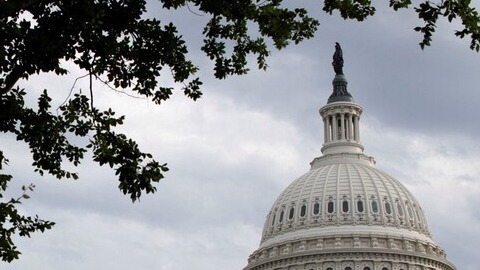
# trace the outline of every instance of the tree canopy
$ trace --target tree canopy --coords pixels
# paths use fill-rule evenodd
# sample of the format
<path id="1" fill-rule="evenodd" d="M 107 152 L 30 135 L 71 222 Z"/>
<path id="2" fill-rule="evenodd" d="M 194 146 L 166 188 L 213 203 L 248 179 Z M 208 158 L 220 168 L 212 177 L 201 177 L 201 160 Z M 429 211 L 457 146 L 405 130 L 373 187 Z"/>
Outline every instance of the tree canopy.
<path id="1" fill-rule="evenodd" d="M 118 188 L 134 202 L 145 193 L 156 192 L 155 183 L 160 182 L 168 164 L 155 161 L 151 154 L 141 151 L 135 141 L 114 130 L 124 122 L 124 116 L 116 116 L 112 110 L 101 111 L 93 105 L 94 91 L 91 81 L 97 79 L 120 91 L 130 92 L 159 104 L 169 99 L 175 88 L 162 78 L 162 70 L 170 71 L 175 82 L 182 84 L 181 90 L 188 97 L 195 100 L 201 97 L 201 79 L 194 76 L 200 67 L 188 59 L 188 45 L 173 23 L 146 16 L 147 2 L 140 0 L 0 0 L 0 132 L 13 134 L 19 142 L 27 144 L 32 153 L 33 169 L 41 175 L 45 173 L 61 178 L 79 178 L 76 173 L 65 169 L 62 165 L 67 161 L 76 166 L 80 164 L 86 152 L 90 150 L 96 163 L 113 168 L 119 180 Z M 203 29 L 203 44 L 201 49 L 214 64 L 214 76 L 219 79 L 248 73 L 248 56 L 256 56 L 256 66 L 261 69 L 267 69 L 266 61 L 271 49 L 280 49 L 313 37 L 320 23 L 303 8 L 289 8 L 280 0 L 160 0 L 155 3 L 167 11 L 184 8 L 193 9 L 209 18 Z M 422 24 L 414 29 L 422 34 L 420 45 L 422 49 L 430 45 L 438 20 L 443 17 L 449 21 L 459 20 L 463 26 L 454 35 L 471 38 L 470 49 L 480 50 L 480 17 L 469 0 L 443 0 L 438 2 L 424 1 L 414 7 Z M 59 108 L 58 112 L 52 109 L 52 94 L 47 88 L 37 97 L 38 105 L 34 108 L 27 106 L 26 99 L 30 89 L 22 89 L 16 84 L 21 80 L 27 80 L 31 75 L 52 72 L 60 76 L 69 72 L 65 67 L 66 62 L 73 63 L 90 78 L 89 94 L 74 93 L 71 97 L 67 88 L 64 94 L 70 97 Z M 0 202 L 0 257 L 7 262 L 17 259 L 20 253 L 12 240 L 12 235 L 29 236 L 32 232 L 50 229 L 55 223 L 35 217 L 26 217 L 19 214 L 15 206 L 28 197 L 34 186 L 27 186 L 18 198 Z M 323 10 L 330 14 L 338 11 L 342 18 L 362 21 L 375 14 L 375 8 L 369 0 L 324 0 Z M 411 0 L 390 0 L 389 5 L 395 10 L 412 7 Z M 0 174 L 0 199 L 12 179 L 12 175 Z M 82 145 L 73 144 L 71 137 L 88 137 L 89 143 Z M 0 171 L 8 160 L 0 149 Z"/>

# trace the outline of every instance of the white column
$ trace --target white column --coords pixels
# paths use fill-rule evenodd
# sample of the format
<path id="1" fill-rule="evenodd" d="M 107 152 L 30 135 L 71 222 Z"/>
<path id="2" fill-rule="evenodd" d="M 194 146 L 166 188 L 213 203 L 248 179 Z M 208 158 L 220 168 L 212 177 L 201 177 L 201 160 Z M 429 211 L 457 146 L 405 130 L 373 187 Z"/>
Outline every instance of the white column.
<path id="1" fill-rule="evenodd" d="M 333 116 L 332 114 L 332 131 L 333 135 L 332 137 L 332 141 L 336 141 L 338 137 L 337 128 L 337 123 L 338 125 L 335 113 Z"/>
<path id="2" fill-rule="evenodd" d="M 359 124 L 359 116 L 357 115 L 355 115 L 354 120 L 354 129 L 355 133 L 354 136 L 356 141 L 359 142 L 360 142 Z"/>
<path id="3" fill-rule="evenodd" d="M 341 131 L 341 138 L 339 139 L 344 140 L 345 140 L 345 118 L 343 112 L 341 115 L 341 127 L 340 125 Z"/>
<path id="4" fill-rule="evenodd" d="M 324 126 L 324 143 L 327 143 L 328 142 L 327 135 L 327 127 L 328 129 L 327 121 L 327 117 L 325 117 L 323 118 Z"/>
<path id="5" fill-rule="evenodd" d="M 348 117 L 348 138 L 349 140 L 353 140 L 353 133 L 352 131 L 353 127 L 353 123 L 352 114 L 349 114 Z"/>
<path id="6" fill-rule="evenodd" d="M 332 139 L 332 132 L 331 121 L 331 117 L 329 114 L 327 117 L 327 139 L 329 143 Z"/>

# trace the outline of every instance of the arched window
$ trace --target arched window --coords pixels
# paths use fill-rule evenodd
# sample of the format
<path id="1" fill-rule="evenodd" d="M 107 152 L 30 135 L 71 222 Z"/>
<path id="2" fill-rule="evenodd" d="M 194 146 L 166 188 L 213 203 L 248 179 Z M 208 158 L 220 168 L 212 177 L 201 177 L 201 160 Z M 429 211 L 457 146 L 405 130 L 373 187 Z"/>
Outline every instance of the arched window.
<path id="1" fill-rule="evenodd" d="M 342 211 L 345 213 L 349 212 L 349 204 L 347 200 L 344 200 L 342 203 Z"/>
<path id="2" fill-rule="evenodd" d="M 307 206 L 306 205 L 302 205 L 300 212 L 300 216 L 303 217 L 305 217 L 306 213 L 306 210 Z"/>
<path id="3" fill-rule="evenodd" d="M 391 206 L 389 202 L 385 202 L 385 210 L 387 214 L 392 214 L 392 211 Z"/>
<path id="4" fill-rule="evenodd" d="M 293 205 L 290 209 L 289 214 L 289 220 L 292 220 L 294 217 L 294 208 Z"/>
<path id="5" fill-rule="evenodd" d="M 333 269 L 329 267 L 330 268 L 325 269 L 328 270 L 333 270 Z"/>
<path id="6" fill-rule="evenodd" d="M 313 213 L 314 215 L 318 215 L 320 212 L 320 202 L 315 202 L 313 209 Z"/>
<path id="7" fill-rule="evenodd" d="M 372 200 L 371 203 L 372 212 L 374 213 L 378 213 L 379 211 L 378 202 L 376 200 Z"/>
<path id="8" fill-rule="evenodd" d="M 327 212 L 331 214 L 332 213 L 334 213 L 334 203 L 333 201 L 329 201 L 327 205 Z"/>
<path id="9" fill-rule="evenodd" d="M 282 223 L 283 221 L 284 215 L 284 211 L 285 211 L 283 208 L 280 214 L 279 222 Z"/>
<path id="10" fill-rule="evenodd" d="M 364 267 L 363 270 L 371 270 L 371 268 L 369 267 Z"/>
<path id="11" fill-rule="evenodd" d="M 381 269 L 383 270 L 387 270 L 389 269 L 385 267 L 383 268 Z"/>
<path id="12" fill-rule="evenodd" d="M 276 212 L 273 216 L 271 226 L 274 226 L 276 218 Z"/>
<path id="13" fill-rule="evenodd" d="M 364 207 L 363 202 L 360 198 L 357 202 L 357 211 L 361 213 L 365 212 L 364 211 Z"/>
<path id="14" fill-rule="evenodd" d="M 345 270 L 352 270 L 352 268 L 350 267 L 346 267 Z"/>

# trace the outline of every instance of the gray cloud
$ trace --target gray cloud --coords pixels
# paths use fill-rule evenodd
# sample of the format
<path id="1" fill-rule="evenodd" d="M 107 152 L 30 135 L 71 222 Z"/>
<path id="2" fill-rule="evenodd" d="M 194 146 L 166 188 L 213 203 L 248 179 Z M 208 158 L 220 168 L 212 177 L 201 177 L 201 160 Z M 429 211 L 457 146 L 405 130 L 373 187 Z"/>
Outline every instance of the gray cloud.
<path id="1" fill-rule="evenodd" d="M 134 138 L 160 161 L 168 162 L 171 170 L 159 185 L 157 194 L 143 197 L 140 203 L 133 204 L 116 189 L 117 183 L 111 170 L 86 162 L 78 169 L 82 178 L 77 181 L 62 181 L 40 178 L 31 172 L 28 149 L 14 145 L 14 139 L 1 135 L 2 149 L 7 148 L 11 164 L 8 169 L 15 174 L 15 179 L 35 180 L 38 188 L 24 206 L 24 210 L 58 222 L 55 230 L 21 241 L 19 247 L 24 253 L 19 261 L 6 266 L 6 270 L 41 269 L 189 269 L 240 269 L 246 265 L 248 255 L 255 250 L 259 242 L 264 219 L 277 195 L 293 180 L 308 170 L 308 163 L 320 153 L 323 131 L 318 109 L 324 105 L 331 91 L 332 70 L 331 63 L 334 42 L 339 41 L 344 49 L 345 69 L 350 91 L 357 102 L 364 107 L 362 122 L 362 139 L 367 153 L 375 157 L 380 168 L 403 182 L 414 193 L 426 212 L 434 238 L 447 252 L 448 256 L 460 269 L 473 270 L 480 262 L 473 252 L 480 237 L 473 224 L 479 224 L 478 203 L 479 182 L 477 134 L 480 130 L 476 118 L 476 101 L 480 100 L 478 54 L 470 52 L 465 42 L 456 40 L 445 25 L 439 30 L 432 47 L 422 52 L 417 45 L 421 37 L 412 30 L 417 18 L 410 13 L 383 13 L 362 23 L 348 22 L 321 14 L 315 5 L 315 13 L 319 14 L 322 24 L 315 38 L 300 45 L 280 52 L 273 51 L 267 72 L 253 70 L 247 75 L 216 82 L 211 76 L 209 60 L 191 48 L 191 55 L 201 66 L 205 84 L 203 98 L 195 103 L 177 94 L 171 101 L 160 106 L 107 91 L 96 92 L 96 103 L 104 108 L 110 107 L 127 117 L 123 132 Z M 61 103 L 77 74 L 73 73 L 61 80 L 42 75 L 29 82 L 28 87 L 47 85 L 61 93 L 55 97 Z M 170 18 L 177 21 L 188 40 L 198 43 L 201 39 L 196 33 L 200 18 L 184 11 L 180 11 Z M 18 181 L 12 187 L 12 193 L 24 182 Z"/>

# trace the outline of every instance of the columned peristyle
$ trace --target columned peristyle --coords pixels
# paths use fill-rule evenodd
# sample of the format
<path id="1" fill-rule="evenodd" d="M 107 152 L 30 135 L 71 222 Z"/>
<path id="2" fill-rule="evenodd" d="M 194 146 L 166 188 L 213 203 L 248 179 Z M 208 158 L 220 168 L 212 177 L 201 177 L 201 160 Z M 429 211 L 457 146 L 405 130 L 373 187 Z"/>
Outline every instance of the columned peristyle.
<path id="1" fill-rule="evenodd" d="M 357 104 L 350 102 L 334 102 L 322 107 L 319 111 L 324 123 L 324 143 L 321 151 L 323 154 L 344 153 L 363 153 L 363 147 L 360 142 L 359 123 L 360 116 L 362 112 L 362 107 Z"/>

